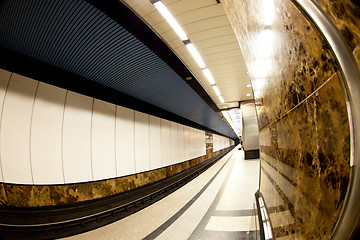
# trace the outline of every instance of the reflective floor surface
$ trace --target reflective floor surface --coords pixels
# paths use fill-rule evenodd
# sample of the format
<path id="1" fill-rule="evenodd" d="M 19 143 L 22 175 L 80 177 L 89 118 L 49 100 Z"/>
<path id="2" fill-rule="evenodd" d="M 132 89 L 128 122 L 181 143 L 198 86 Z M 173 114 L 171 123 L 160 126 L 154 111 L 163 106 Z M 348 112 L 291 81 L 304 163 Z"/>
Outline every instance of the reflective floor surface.
<path id="1" fill-rule="evenodd" d="M 256 208 L 254 195 L 258 188 L 259 170 L 259 160 L 244 160 L 244 152 L 235 148 L 213 166 L 183 187 L 154 204 L 130 216 L 116 222 L 92 231 L 67 238 L 75 240 L 116 239 L 180 239 L 259 239 L 258 222 L 256 214 Z"/>

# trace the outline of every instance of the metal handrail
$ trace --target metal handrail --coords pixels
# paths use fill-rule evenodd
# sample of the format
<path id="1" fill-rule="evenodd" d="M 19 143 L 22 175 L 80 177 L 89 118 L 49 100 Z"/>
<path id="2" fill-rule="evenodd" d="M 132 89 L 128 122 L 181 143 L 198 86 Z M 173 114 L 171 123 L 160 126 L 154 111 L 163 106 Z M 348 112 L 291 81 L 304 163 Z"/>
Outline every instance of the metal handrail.
<path id="1" fill-rule="evenodd" d="M 356 61 L 349 47 L 338 29 L 328 16 L 314 0 L 293 0 L 294 3 L 304 12 L 323 35 L 328 42 L 339 64 L 342 77 L 341 79 L 345 94 L 350 130 L 350 178 L 349 185 L 343 208 L 332 235 L 332 239 L 336 240 L 351 239 L 356 232 L 356 228 L 359 223 L 360 217 L 360 207 L 359 203 L 360 195 L 360 147 L 359 143 L 360 139 L 360 108 L 357 103 L 360 103 L 360 72 Z"/>

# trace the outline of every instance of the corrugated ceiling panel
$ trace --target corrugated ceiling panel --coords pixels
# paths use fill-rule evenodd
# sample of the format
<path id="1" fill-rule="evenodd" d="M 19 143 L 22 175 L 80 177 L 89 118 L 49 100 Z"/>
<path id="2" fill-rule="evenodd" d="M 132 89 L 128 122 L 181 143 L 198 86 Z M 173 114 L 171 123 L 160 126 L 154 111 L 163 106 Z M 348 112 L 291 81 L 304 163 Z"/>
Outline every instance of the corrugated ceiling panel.
<path id="1" fill-rule="evenodd" d="M 110 87 L 191 120 L 204 126 L 232 137 L 236 137 L 225 122 L 221 120 L 219 114 L 214 112 L 172 69 L 153 52 L 116 22 L 87 2 L 80 0 L 61 0 L 57 1 L 39 0 L 30 1 L 14 0 L 1 2 L 0 9 L 0 42 L 1 46 L 49 64 Z"/>

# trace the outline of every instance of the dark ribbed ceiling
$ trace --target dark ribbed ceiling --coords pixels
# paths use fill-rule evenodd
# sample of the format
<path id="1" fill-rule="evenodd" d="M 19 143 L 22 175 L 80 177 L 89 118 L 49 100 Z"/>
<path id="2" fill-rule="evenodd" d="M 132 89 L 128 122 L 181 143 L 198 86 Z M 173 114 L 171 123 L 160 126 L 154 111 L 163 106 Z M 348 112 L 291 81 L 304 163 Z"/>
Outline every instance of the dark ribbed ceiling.
<path id="1" fill-rule="evenodd" d="M 87 2 L 79 0 L 60 0 L 56 1 L 42 0 L 25 1 L 21 0 L 9 0 L 0 2 L 0 46 L 5 48 L 78 75 L 82 77 L 107 86 L 121 92 L 144 101 L 178 115 L 233 138 L 237 137 L 221 118 L 219 114 L 213 111 L 209 106 L 181 77 L 150 49 L 118 23 Z"/>

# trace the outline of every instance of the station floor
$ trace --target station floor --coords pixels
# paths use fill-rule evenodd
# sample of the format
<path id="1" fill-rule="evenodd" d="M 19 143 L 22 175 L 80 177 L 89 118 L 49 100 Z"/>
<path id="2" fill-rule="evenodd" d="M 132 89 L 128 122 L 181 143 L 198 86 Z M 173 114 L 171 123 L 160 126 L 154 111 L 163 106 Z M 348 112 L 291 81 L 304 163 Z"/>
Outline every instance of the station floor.
<path id="1" fill-rule="evenodd" d="M 88 240 L 109 239 L 113 240 L 128 239 L 169 239 L 173 240 L 194 239 L 259 239 L 258 224 L 256 212 L 255 198 L 254 194 L 258 190 L 259 168 L 259 160 L 244 160 L 244 152 L 236 147 L 206 171 L 178 190 L 152 205 L 136 213 L 118 221 L 92 231 L 66 238 L 70 240 Z"/>

